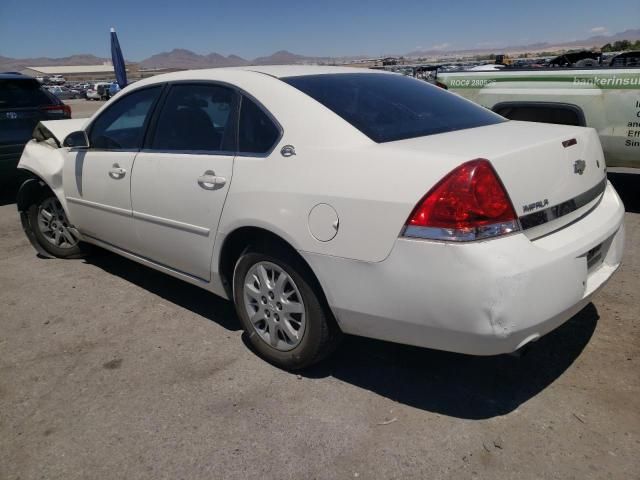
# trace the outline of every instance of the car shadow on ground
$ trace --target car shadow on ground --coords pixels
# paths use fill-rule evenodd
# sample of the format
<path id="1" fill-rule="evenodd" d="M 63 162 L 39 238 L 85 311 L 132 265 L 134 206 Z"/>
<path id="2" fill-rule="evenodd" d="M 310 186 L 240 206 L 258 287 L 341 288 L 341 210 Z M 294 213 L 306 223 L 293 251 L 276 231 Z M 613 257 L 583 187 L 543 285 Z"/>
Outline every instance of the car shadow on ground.
<path id="1" fill-rule="evenodd" d="M 615 188 L 622 200 L 625 206 L 625 211 L 633 213 L 640 213 L 640 174 L 608 173 L 608 178 Z"/>
<path id="2" fill-rule="evenodd" d="M 599 316 L 594 304 L 590 304 L 559 328 L 538 340 L 522 356 L 504 355 L 489 357 L 470 356 L 408 346 L 357 337 L 346 336 L 339 348 L 332 356 L 316 366 L 299 373 L 308 378 L 317 379 L 332 377 L 406 405 L 440 414 L 467 419 L 483 419 L 507 414 L 539 393 L 556 380 L 579 356 L 594 333 Z M 136 285 L 164 299 L 217 323 L 228 330 L 236 331 L 241 329 L 232 303 L 194 286 L 127 259 L 97 248 L 95 254 L 87 257 L 84 261 Z"/>
<path id="3" fill-rule="evenodd" d="M 94 265 L 108 273 L 117 276 L 175 304 L 214 322 L 228 330 L 236 331 L 241 329 L 232 303 L 205 290 L 115 254 L 103 250 L 96 247 L 94 254 L 88 256 L 83 260 L 88 264 Z"/>
<path id="4" fill-rule="evenodd" d="M 590 304 L 558 329 L 541 338 L 523 356 L 505 355 L 489 357 L 470 356 L 400 345 L 356 337 L 347 337 L 336 353 L 331 358 L 307 371 L 302 375 L 312 378 L 332 377 L 391 399 L 402 404 L 444 415 L 466 419 L 484 419 L 506 414 L 514 410 L 553 383 L 578 357 L 589 341 L 596 327 L 599 316 L 594 305 Z"/>

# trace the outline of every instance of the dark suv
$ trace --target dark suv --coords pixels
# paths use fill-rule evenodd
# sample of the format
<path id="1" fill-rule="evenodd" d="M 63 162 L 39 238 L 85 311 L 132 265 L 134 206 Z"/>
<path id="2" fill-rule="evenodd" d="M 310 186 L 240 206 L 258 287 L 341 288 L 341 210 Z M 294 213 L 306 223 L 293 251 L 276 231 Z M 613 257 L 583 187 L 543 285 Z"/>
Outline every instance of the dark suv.
<path id="1" fill-rule="evenodd" d="M 33 131 L 38 122 L 44 120 L 70 119 L 71 115 L 70 107 L 44 89 L 36 79 L 19 74 L 12 73 L 0 74 L 0 185 L 5 185 L 17 175 L 16 167 L 25 145 L 31 139 Z"/>

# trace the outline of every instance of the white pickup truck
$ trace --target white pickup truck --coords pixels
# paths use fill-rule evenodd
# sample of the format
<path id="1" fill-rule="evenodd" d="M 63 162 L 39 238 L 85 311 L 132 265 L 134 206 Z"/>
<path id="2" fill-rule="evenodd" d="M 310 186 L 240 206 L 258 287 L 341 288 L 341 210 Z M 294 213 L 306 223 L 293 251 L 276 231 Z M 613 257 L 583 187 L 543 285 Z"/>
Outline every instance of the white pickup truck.
<path id="1" fill-rule="evenodd" d="M 592 127 L 599 133 L 609 171 L 640 173 L 640 68 L 594 68 L 509 69 L 486 71 L 437 72 L 437 82 L 451 91 L 482 105 L 510 119 L 574 125 Z"/>

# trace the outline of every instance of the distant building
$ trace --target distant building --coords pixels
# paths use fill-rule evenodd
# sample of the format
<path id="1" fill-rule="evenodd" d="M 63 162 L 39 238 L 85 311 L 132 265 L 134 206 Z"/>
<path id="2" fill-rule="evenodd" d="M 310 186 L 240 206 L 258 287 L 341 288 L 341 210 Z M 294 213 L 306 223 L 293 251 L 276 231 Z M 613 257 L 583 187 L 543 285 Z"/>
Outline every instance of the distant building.
<path id="1" fill-rule="evenodd" d="M 115 78 L 114 70 L 112 64 L 102 64 L 100 65 L 82 65 L 76 66 L 72 65 L 66 66 L 37 66 L 27 67 L 21 71 L 22 74 L 34 77 L 49 77 L 55 75 L 61 75 L 68 81 L 87 81 L 91 80 L 100 81 L 111 80 Z M 137 66 L 127 65 L 127 74 L 135 73 L 132 70 L 137 74 Z"/>

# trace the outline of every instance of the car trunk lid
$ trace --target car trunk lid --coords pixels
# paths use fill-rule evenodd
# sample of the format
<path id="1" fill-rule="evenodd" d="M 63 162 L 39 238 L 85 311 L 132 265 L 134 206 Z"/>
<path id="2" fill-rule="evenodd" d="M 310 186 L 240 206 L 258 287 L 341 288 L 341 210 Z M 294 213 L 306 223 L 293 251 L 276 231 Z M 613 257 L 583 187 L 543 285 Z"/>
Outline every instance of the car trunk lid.
<path id="1" fill-rule="evenodd" d="M 525 232 L 531 239 L 545 235 L 574 221 L 589 210 L 600 198 L 606 184 L 606 169 L 601 146 L 596 131 L 586 128 L 524 122 L 510 121 L 500 124 L 395 142 L 397 147 L 424 150 L 433 154 L 439 152 L 465 161 L 481 158 L 489 160 L 498 174 L 508 193 Z"/>

